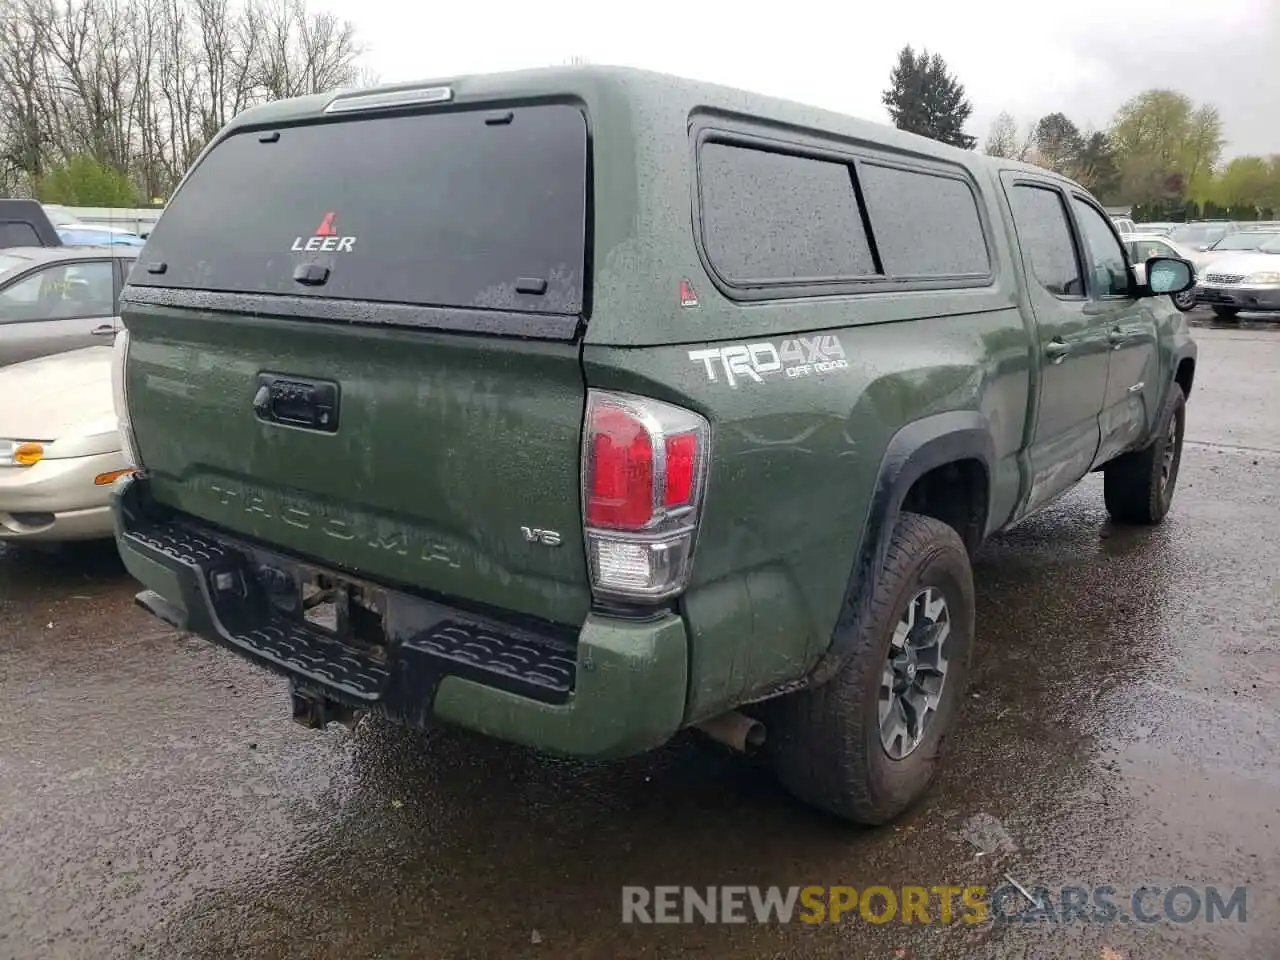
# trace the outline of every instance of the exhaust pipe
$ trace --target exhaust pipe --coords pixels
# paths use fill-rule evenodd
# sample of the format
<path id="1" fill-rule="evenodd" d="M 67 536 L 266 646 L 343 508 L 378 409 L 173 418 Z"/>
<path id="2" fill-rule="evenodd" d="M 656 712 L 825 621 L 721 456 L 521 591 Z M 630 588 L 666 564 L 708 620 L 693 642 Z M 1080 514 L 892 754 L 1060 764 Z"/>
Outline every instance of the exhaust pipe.
<path id="1" fill-rule="evenodd" d="M 765 740 L 765 726 L 759 721 L 737 711 L 730 711 L 692 725 L 712 739 L 723 744 L 736 751 L 744 753 L 752 751 L 762 746 Z"/>

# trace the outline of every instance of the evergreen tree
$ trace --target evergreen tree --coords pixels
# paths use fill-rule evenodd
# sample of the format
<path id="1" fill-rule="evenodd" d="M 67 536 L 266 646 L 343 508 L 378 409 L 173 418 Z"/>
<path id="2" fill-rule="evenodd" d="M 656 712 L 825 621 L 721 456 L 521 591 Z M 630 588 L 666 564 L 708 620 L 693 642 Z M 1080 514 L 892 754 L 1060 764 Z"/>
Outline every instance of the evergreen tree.
<path id="1" fill-rule="evenodd" d="M 896 127 L 966 149 L 974 149 L 977 140 L 964 132 L 963 127 L 973 109 L 966 97 L 964 87 L 949 73 L 941 55 L 924 50 L 918 56 L 908 44 L 899 53 L 898 60 L 890 75 L 890 85 L 881 97 Z"/>
<path id="2" fill-rule="evenodd" d="M 1115 202 L 1120 196 L 1121 177 L 1113 149 L 1106 134 L 1102 132 L 1093 132 L 1084 138 L 1072 175 L 1103 202 Z"/>

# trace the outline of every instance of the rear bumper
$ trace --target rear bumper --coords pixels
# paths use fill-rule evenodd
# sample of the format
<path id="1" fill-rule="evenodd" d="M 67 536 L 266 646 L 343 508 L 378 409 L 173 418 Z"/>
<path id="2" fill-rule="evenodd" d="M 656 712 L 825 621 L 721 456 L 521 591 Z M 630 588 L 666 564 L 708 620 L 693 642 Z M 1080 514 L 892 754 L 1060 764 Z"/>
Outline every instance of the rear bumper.
<path id="1" fill-rule="evenodd" d="M 111 495 L 116 537 L 125 566 L 152 594 L 139 599 L 142 604 L 177 627 L 193 632 L 291 680 L 297 692 L 422 728 L 434 719 L 561 755 L 604 758 L 626 756 L 661 745 L 682 725 L 687 687 L 687 642 L 683 621 L 673 613 L 645 623 L 590 615 L 575 637 L 558 636 L 535 627 L 514 626 L 387 589 L 387 623 L 395 637 L 382 655 L 350 646 L 297 617 L 286 616 L 264 599 L 263 577 L 275 571 L 306 567 L 305 562 L 232 540 L 180 519 L 159 517 L 143 500 L 144 482 L 129 478 L 118 482 Z"/>

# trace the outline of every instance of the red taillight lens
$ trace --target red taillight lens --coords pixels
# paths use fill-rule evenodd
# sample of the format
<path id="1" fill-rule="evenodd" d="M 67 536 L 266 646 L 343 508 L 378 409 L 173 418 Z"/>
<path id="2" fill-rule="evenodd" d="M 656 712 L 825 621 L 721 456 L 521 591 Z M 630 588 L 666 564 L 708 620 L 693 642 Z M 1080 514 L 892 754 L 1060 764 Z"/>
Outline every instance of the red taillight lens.
<path id="1" fill-rule="evenodd" d="M 689 504 L 692 500 L 698 455 L 698 437 L 694 432 L 667 438 L 665 442 L 666 484 L 664 503 L 667 508 L 675 508 Z"/>
<path id="2" fill-rule="evenodd" d="M 654 508 L 653 496 L 654 468 L 653 446 L 648 430 L 638 419 L 619 407 L 602 406 L 596 409 L 589 425 L 590 481 L 586 514 L 588 526 L 615 529 L 641 529 L 652 519 Z"/>
<path id="3" fill-rule="evenodd" d="M 689 582 L 696 531 L 699 523 L 711 433 L 708 421 L 694 411 L 635 395 L 589 390 L 583 444 L 583 488 L 585 535 L 592 588 L 595 593 L 637 601 L 659 601 L 679 594 Z"/>

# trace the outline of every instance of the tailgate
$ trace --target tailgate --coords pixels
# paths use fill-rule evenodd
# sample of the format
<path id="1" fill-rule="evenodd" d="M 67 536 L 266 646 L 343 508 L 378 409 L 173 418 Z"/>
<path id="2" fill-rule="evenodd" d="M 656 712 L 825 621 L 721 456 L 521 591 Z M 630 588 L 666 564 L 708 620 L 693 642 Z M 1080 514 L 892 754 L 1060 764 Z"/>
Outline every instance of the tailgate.
<path id="1" fill-rule="evenodd" d="M 230 135 L 203 158 L 158 222 L 122 302 L 129 339 L 128 404 L 136 441 L 155 499 L 232 531 L 367 578 L 564 623 L 581 623 L 590 601 L 582 538 L 579 463 L 585 389 L 576 334 L 585 298 L 586 122 L 578 108 L 559 104 L 521 107 L 498 117 L 479 111 L 363 118 Z"/>

